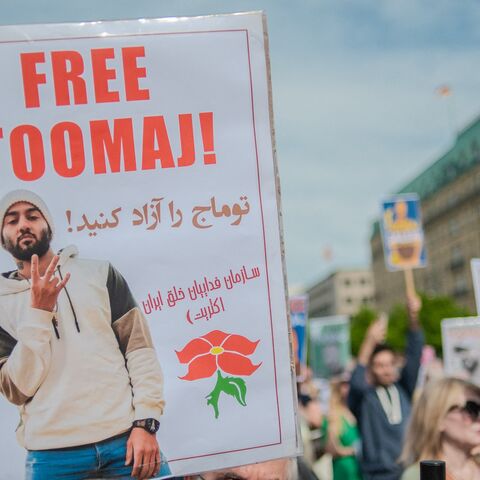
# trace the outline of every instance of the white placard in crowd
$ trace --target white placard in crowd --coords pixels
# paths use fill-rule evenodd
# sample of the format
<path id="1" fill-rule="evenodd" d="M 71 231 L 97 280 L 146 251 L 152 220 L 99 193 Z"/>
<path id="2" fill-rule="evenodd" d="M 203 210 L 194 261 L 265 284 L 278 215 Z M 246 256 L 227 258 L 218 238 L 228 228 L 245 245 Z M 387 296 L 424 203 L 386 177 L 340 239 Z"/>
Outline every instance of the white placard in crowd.
<path id="1" fill-rule="evenodd" d="M 328 379 L 344 372 L 350 361 L 350 322 L 348 317 L 344 315 L 333 315 L 335 316 L 317 317 L 309 319 L 308 337 L 309 339 L 309 364 L 313 371 L 315 377 L 320 378 Z"/>
<path id="2" fill-rule="evenodd" d="M 265 17 L 256 13 L 187 18 L 0 27 L 0 55 L 3 61 L 0 82 L 0 195 L 15 189 L 30 189 L 42 197 L 51 210 L 56 230 L 51 244 L 57 250 L 74 243 L 81 257 L 108 260 L 124 275 L 150 327 L 154 343 L 164 373 L 166 406 L 159 433 L 160 444 L 174 474 L 179 475 L 295 455 L 298 451 L 295 415 L 295 398 L 288 337 L 284 271 L 279 220 L 278 178 L 274 153 Z M 0 459 L 4 465 L 17 456 L 14 430 L 2 427 Z M 3 271 L 15 269 L 11 256 L 2 250 L 0 261 Z M 14 411 L 1 399 L 2 421 Z M 197 349 L 199 342 L 209 344 L 208 349 Z"/>
<path id="3" fill-rule="evenodd" d="M 476 258 L 471 260 L 471 269 L 473 281 L 475 298 L 476 302 L 477 314 L 479 314 L 480 310 L 480 259 Z"/>
<path id="4" fill-rule="evenodd" d="M 441 324 L 442 334 L 442 340 L 444 363 L 444 368 L 446 375 L 464 378 L 480 386 L 480 317 L 466 317 L 464 318 L 444 319 Z"/>

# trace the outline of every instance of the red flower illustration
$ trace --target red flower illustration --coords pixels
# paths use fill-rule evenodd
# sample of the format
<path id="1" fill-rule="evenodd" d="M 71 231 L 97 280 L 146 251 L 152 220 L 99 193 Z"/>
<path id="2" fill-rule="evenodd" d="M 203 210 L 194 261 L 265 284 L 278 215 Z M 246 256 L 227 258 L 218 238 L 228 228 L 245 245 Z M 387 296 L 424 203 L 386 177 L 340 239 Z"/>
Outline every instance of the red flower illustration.
<path id="1" fill-rule="evenodd" d="M 249 376 L 262 364 L 254 365 L 247 356 L 253 354 L 259 341 L 253 342 L 243 336 L 235 334 L 229 334 L 218 330 L 214 330 L 203 336 L 192 340 L 180 351 L 176 351 L 177 356 L 181 364 L 188 364 L 188 373 L 180 379 L 191 381 L 210 377 L 219 369 L 226 373 L 234 375 Z"/>

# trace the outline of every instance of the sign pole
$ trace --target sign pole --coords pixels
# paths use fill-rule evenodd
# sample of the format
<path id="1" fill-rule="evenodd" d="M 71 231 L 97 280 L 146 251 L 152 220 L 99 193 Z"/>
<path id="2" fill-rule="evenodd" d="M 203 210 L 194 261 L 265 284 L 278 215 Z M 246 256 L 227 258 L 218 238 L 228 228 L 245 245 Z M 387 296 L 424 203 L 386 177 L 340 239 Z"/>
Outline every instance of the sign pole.
<path id="1" fill-rule="evenodd" d="M 414 280 L 413 272 L 414 271 L 410 268 L 404 270 L 405 281 L 406 287 L 406 291 L 407 297 L 411 297 L 416 295 Z"/>

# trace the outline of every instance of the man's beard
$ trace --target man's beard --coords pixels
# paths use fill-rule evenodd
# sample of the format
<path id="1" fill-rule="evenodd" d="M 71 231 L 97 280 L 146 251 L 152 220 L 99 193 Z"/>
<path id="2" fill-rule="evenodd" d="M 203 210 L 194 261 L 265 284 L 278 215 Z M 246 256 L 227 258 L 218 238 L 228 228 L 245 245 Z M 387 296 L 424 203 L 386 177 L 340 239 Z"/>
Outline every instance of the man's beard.
<path id="1" fill-rule="evenodd" d="M 15 259 L 23 261 L 30 261 L 33 255 L 37 254 L 40 258 L 47 253 L 50 247 L 51 233 L 49 229 L 42 230 L 39 241 L 30 231 L 28 234 L 32 235 L 30 244 L 25 247 L 20 247 L 21 236 L 15 245 L 9 239 L 5 239 L 5 248 Z"/>

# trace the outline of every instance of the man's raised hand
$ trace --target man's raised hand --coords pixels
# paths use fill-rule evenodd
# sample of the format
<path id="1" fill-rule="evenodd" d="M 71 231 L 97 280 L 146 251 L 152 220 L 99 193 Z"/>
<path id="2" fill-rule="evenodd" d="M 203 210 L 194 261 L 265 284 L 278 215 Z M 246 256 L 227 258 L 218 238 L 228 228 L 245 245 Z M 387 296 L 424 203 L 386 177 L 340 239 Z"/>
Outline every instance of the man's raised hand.
<path id="1" fill-rule="evenodd" d="M 367 331 L 367 338 L 375 345 L 380 344 L 384 342 L 387 334 L 387 325 L 388 327 L 387 319 L 385 314 L 380 314 L 378 318 L 370 325 Z"/>
<path id="2" fill-rule="evenodd" d="M 407 295 L 407 306 L 408 314 L 409 318 L 410 328 L 414 330 L 420 328 L 419 321 L 419 313 L 421 309 L 422 305 L 421 298 L 417 294 L 413 293 L 414 294 Z"/>
<path id="3" fill-rule="evenodd" d="M 416 294 L 409 294 L 411 295 L 407 295 L 407 308 L 410 316 L 418 315 L 420 311 L 422 306 L 422 302 L 420 297 Z"/>
<path id="4" fill-rule="evenodd" d="M 34 254 L 31 259 L 31 307 L 52 312 L 55 308 L 59 293 L 64 288 L 70 277 L 69 273 L 66 274 L 63 280 L 61 280 L 57 277 L 54 274 L 60 256 L 54 255 L 43 276 L 40 275 L 39 270 L 39 260 L 38 255 Z"/>

